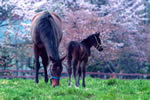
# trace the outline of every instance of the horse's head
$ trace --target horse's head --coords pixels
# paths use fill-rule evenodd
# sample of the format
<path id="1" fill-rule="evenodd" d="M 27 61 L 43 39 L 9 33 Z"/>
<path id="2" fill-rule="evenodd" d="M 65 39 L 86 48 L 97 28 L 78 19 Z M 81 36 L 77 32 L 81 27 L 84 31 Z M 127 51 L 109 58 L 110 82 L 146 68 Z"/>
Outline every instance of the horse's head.
<path id="1" fill-rule="evenodd" d="M 94 39 L 95 41 L 94 46 L 98 51 L 102 51 L 103 49 L 101 43 L 100 36 L 100 32 L 96 32 L 94 35 Z"/>
<path id="2" fill-rule="evenodd" d="M 53 64 L 53 65 L 50 70 L 51 70 L 51 83 L 53 87 L 60 85 L 59 84 L 60 77 L 63 69 L 62 64 L 63 59 L 64 60 L 66 56 L 62 57 L 60 60 L 56 60 L 51 57 L 50 58 Z"/>

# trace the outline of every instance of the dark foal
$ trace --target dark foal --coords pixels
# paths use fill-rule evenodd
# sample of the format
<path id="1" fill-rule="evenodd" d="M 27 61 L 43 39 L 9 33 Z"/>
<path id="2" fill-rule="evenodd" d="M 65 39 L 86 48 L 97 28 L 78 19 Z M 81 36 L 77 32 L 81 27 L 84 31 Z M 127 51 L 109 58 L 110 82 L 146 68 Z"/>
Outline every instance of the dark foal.
<path id="1" fill-rule="evenodd" d="M 53 86 L 59 85 L 59 79 L 61 75 L 62 69 L 63 71 L 62 62 L 61 64 L 62 60 L 66 57 L 64 57 L 60 59 L 58 49 L 60 43 L 62 38 L 61 23 L 62 23 L 60 18 L 55 14 L 53 13 L 49 13 L 48 11 L 44 11 L 39 13 L 33 17 L 31 27 L 31 32 L 33 43 L 35 45 L 33 45 L 35 60 L 35 67 L 36 73 L 35 80 L 37 84 L 38 82 L 38 74 L 40 67 L 39 57 L 43 58 L 42 59 L 42 63 L 44 67 L 45 79 L 46 84 L 48 82 L 47 67 L 49 63 L 49 61 L 52 61 L 53 65 L 50 70 L 51 70 L 51 74 L 52 78 L 51 77 L 52 85 Z"/>
<path id="2" fill-rule="evenodd" d="M 67 50 L 68 52 L 68 58 L 67 56 L 68 62 L 68 66 L 67 68 L 69 76 L 68 85 L 70 85 L 72 70 L 73 67 L 73 73 L 75 81 L 75 86 L 77 86 L 78 88 L 79 84 L 79 83 L 81 75 L 82 75 L 82 86 L 85 87 L 85 79 L 86 65 L 88 61 L 88 56 L 89 58 L 91 51 L 90 53 L 90 49 L 93 45 L 98 51 L 102 51 L 103 49 L 101 45 L 101 41 L 99 37 L 100 33 L 98 32 L 96 32 L 96 33 L 89 36 L 85 39 L 80 42 L 75 41 L 71 41 L 68 46 Z M 77 80 L 77 76 L 78 74 L 78 78 Z M 83 64 L 82 65 L 82 66 L 79 65 Z"/>

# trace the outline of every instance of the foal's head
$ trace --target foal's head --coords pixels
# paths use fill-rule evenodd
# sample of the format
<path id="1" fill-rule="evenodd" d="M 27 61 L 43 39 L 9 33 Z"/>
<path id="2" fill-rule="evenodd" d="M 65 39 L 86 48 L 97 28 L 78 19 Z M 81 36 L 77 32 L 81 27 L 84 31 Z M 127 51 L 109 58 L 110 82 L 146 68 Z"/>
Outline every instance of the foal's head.
<path id="1" fill-rule="evenodd" d="M 96 33 L 92 35 L 93 40 L 92 38 L 94 44 L 93 45 L 98 51 L 102 51 L 103 49 L 101 43 L 100 36 L 100 32 L 96 32 Z"/>
<path id="2" fill-rule="evenodd" d="M 56 60 L 51 57 L 50 58 L 53 64 L 53 65 L 50 70 L 51 70 L 51 83 L 53 87 L 60 85 L 59 84 L 60 77 L 63 69 L 62 64 L 62 62 L 65 58 L 65 56 L 63 57 L 59 60 Z"/>

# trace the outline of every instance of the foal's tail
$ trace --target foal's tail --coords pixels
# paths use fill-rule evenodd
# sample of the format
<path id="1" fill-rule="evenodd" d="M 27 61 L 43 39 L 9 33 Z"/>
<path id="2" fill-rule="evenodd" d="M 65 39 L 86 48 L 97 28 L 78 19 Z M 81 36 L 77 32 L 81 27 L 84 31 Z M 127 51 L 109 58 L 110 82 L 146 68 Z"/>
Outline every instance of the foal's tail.
<path id="1" fill-rule="evenodd" d="M 68 52 L 67 57 L 68 61 L 67 64 L 68 62 L 68 67 L 72 66 L 71 65 L 72 57 L 73 46 L 73 42 L 71 40 L 71 43 L 70 41 L 67 49 Z"/>
<path id="2" fill-rule="evenodd" d="M 76 42 L 75 41 L 71 41 L 71 43 L 70 41 L 67 49 L 68 53 L 67 56 L 68 62 L 68 66 L 71 66 L 72 56 L 73 51 L 76 46 Z"/>

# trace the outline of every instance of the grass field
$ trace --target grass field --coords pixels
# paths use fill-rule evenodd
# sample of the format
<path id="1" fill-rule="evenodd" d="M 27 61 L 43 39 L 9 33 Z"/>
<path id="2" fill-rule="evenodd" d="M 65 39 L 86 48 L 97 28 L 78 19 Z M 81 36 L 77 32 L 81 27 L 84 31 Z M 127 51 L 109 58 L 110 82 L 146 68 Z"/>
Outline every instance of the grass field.
<path id="1" fill-rule="evenodd" d="M 58 87 L 53 88 L 49 83 L 47 84 L 44 83 L 43 79 L 42 77 L 39 84 L 35 84 L 34 80 L 13 79 L 11 80 L 4 79 L 0 79 L 0 100 L 150 100 L 150 81 L 148 80 L 120 80 L 116 79 L 104 80 L 98 79 L 86 78 L 86 88 L 84 88 L 80 86 L 79 88 L 75 88 L 73 84 L 71 85 L 73 86 L 69 87 L 67 85 L 67 79 L 61 79 L 61 85 Z"/>

